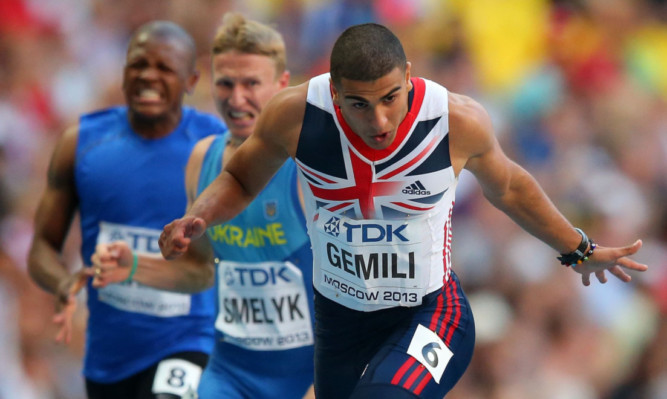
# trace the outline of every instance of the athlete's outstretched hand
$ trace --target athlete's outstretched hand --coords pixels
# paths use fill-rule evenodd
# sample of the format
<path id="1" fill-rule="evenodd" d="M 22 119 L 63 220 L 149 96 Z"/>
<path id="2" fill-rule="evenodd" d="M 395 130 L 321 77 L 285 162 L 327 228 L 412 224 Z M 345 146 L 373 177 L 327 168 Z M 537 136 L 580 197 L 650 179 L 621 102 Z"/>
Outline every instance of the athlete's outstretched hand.
<path id="1" fill-rule="evenodd" d="M 58 343 L 68 344 L 71 340 L 72 328 L 72 321 L 77 305 L 76 295 L 82 289 L 90 275 L 90 268 L 85 267 L 72 275 L 61 283 L 56 294 L 56 313 L 53 317 L 52 321 L 58 326 L 58 331 L 55 340 Z"/>
<path id="2" fill-rule="evenodd" d="M 639 271 L 643 272 L 648 269 L 648 266 L 632 260 L 627 257 L 634 254 L 642 247 L 642 240 L 638 240 L 631 245 L 624 247 L 603 247 L 598 245 L 588 261 L 573 266 L 573 270 L 582 275 L 582 283 L 586 286 L 590 286 L 590 275 L 594 273 L 600 283 L 607 283 L 607 278 L 604 271 L 608 271 L 622 281 L 627 282 L 631 281 L 631 277 L 624 269 Z"/>
<path id="3" fill-rule="evenodd" d="M 159 243 L 160 249 L 162 254 L 165 259 L 173 259 L 184 254 L 187 250 L 192 239 L 196 239 L 204 234 L 207 225 L 204 219 L 192 216 L 187 216 L 175 220 L 165 226 L 160 236 Z"/>

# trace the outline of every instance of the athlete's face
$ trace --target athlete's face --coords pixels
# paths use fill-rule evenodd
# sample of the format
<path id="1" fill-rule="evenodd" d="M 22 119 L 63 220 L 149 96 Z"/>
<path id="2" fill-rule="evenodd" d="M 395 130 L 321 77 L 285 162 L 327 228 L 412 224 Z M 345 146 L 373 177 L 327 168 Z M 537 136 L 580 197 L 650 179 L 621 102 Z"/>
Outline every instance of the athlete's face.
<path id="1" fill-rule="evenodd" d="M 214 56 L 212 62 L 213 86 L 213 96 L 218 110 L 233 135 L 238 137 L 245 138 L 251 134 L 261 111 L 274 94 L 286 87 L 289 81 L 289 72 L 277 73 L 275 62 L 272 58 L 263 55 L 243 53 L 235 50 L 230 50 Z"/>
<path id="2" fill-rule="evenodd" d="M 191 64 L 192 56 L 186 45 L 174 38 L 155 37 L 146 32 L 139 34 L 132 42 L 128 50 L 123 79 L 123 89 L 128 106 L 137 116 L 150 120 L 157 120 L 173 116 L 179 116 L 183 95 L 192 91 L 198 79 L 198 75 Z"/>
<path id="3" fill-rule="evenodd" d="M 408 95 L 412 87 L 410 80 L 410 63 L 407 63 L 405 72 L 397 67 L 393 71 L 374 81 L 356 81 L 343 78 L 338 86 L 333 85 L 333 100 L 340 107 L 343 117 L 352 130 L 370 147 L 376 149 L 385 149 L 394 141 L 398 127 L 408 112 Z"/>

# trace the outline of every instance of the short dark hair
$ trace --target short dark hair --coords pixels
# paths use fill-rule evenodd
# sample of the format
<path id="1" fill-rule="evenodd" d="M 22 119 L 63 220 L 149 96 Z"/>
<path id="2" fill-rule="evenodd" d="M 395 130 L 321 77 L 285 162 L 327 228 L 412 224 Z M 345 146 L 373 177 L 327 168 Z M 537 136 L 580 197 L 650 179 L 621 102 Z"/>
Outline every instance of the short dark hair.
<path id="1" fill-rule="evenodd" d="M 387 74 L 397 67 L 405 70 L 407 61 L 401 41 L 387 28 L 374 22 L 353 26 L 345 30 L 336 41 L 331 52 L 330 67 L 331 80 L 336 84 L 340 83 L 342 78 L 360 81 L 370 81 L 378 79 Z"/>
<path id="2" fill-rule="evenodd" d="M 140 26 L 133 34 L 130 43 L 129 49 L 140 34 L 146 33 L 152 37 L 158 38 L 164 40 L 174 40 L 181 44 L 187 52 L 189 68 L 194 71 L 197 57 L 195 41 L 189 33 L 179 25 L 171 21 L 161 20 L 157 21 L 152 21 Z"/>

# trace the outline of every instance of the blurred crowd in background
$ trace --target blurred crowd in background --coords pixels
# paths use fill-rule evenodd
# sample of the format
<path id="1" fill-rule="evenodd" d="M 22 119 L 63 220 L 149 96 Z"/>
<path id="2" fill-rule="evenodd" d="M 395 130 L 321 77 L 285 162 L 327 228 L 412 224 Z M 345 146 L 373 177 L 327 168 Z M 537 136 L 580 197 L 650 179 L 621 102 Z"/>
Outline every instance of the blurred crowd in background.
<path id="1" fill-rule="evenodd" d="M 55 139 L 84 112 L 123 102 L 120 86 L 127 43 L 132 30 L 150 19 L 169 19 L 182 25 L 196 38 L 202 79 L 186 103 L 212 112 L 209 45 L 223 12 L 234 10 L 277 27 L 285 36 L 293 85 L 327 70 L 330 45 L 348 25 L 377 21 L 390 27 L 403 42 L 415 76 L 426 77 L 482 103 L 490 113 L 504 150 L 534 175 L 562 212 L 599 243 L 624 246 L 641 237 L 645 245 L 635 258 L 651 268 L 625 285 L 611 276 L 604 286 L 594 278 L 590 287 L 583 287 L 579 275 L 558 264 L 555 251 L 526 233 L 485 201 L 475 180 L 464 172 L 461 176 L 453 220 L 453 264 L 470 299 L 477 326 L 477 345 L 471 366 L 448 398 L 485 399 L 594 399 L 655 399 L 667 397 L 667 58 L 667 1 L 663 0 L 175 0 L 1 0 L 0 5 L 0 314 L 0 399 L 81 399 L 85 396 L 80 372 L 86 315 L 83 294 L 76 319 L 77 329 L 72 345 L 65 347 L 54 345 L 53 298 L 36 287 L 25 272 L 36 200 L 45 186 L 46 172 Z M 65 261 L 73 270 L 80 267 L 78 227 L 68 241 Z"/>

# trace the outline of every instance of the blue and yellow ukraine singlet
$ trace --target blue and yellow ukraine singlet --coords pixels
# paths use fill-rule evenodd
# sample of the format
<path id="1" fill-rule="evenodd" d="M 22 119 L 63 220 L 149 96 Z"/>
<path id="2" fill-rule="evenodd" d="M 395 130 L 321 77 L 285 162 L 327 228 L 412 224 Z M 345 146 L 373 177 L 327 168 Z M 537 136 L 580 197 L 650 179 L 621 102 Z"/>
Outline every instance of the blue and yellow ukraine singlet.
<path id="1" fill-rule="evenodd" d="M 224 224 L 209 228 L 207 232 L 218 261 L 216 277 L 218 288 L 218 316 L 215 324 L 218 341 L 211 361 L 220 360 L 221 366 L 246 370 L 255 375 L 292 375 L 305 372 L 312 383 L 313 344 L 312 275 L 312 254 L 296 186 L 296 166 L 292 160 L 288 160 L 258 196 L 241 214 Z M 221 136 L 214 139 L 204 159 L 198 185 L 198 193 L 202 192 L 220 172 L 226 137 Z"/>
<path id="2" fill-rule="evenodd" d="M 81 117 L 76 155 L 75 179 L 80 208 L 82 239 L 82 256 L 85 264 L 89 265 L 96 243 L 124 239 L 135 252 L 159 254 L 158 239 L 164 225 L 181 216 L 186 208 L 186 197 L 184 187 L 184 171 L 191 149 L 198 140 L 209 135 L 222 133 L 225 129 L 217 117 L 185 107 L 178 127 L 166 137 L 146 140 L 134 132 L 129 123 L 126 107 L 115 107 Z M 210 353 L 214 340 L 215 293 L 213 289 L 194 295 L 166 292 L 147 287 L 136 282 L 113 284 L 98 291 L 88 283 L 88 306 L 90 313 L 86 338 L 86 351 L 83 374 L 90 380 L 101 383 L 112 383 L 131 376 L 173 353 L 184 351 L 198 351 Z"/>

